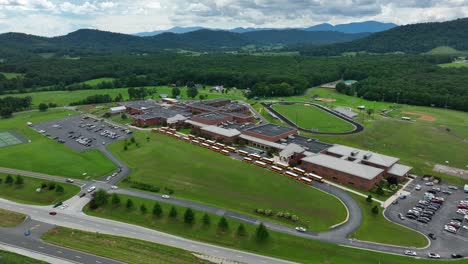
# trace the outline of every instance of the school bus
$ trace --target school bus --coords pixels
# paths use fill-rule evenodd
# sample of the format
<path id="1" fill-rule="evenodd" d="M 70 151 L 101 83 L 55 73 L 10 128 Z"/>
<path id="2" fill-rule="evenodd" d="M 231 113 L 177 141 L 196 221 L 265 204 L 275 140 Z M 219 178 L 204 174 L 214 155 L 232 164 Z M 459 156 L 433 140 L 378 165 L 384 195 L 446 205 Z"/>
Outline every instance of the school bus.
<path id="1" fill-rule="evenodd" d="M 276 172 L 281 174 L 283 171 L 283 169 L 276 166 L 271 166 L 270 169 L 271 171 Z"/>
<path id="2" fill-rule="evenodd" d="M 242 150 L 238 150 L 237 153 L 242 156 L 247 156 L 250 154 L 247 152 Z"/>
<path id="3" fill-rule="evenodd" d="M 214 145 L 216 142 L 217 141 L 211 140 L 210 140 L 205 141 L 209 144 Z"/>
<path id="4" fill-rule="evenodd" d="M 268 167 L 267 166 L 267 164 L 261 161 L 256 161 L 255 160 L 254 165 L 264 168 Z"/>
<path id="5" fill-rule="evenodd" d="M 309 176 L 307 177 L 318 182 L 324 182 L 324 181 L 323 177 L 317 175 L 313 173 L 310 173 L 306 176 Z"/>
<path id="6" fill-rule="evenodd" d="M 300 181 L 308 185 L 312 185 L 312 180 L 308 178 L 304 177 L 302 177 L 301 176 Z"/>
<path id="7" fill-rule="evenodd" d="M 226 156 L 230 156 L 230 152 L 226 150 L 222 149 L 224 150 L 221 150 L 221 154 L 222 154 Z"/>
<path id="8" fill-rule="evenodd" d="M 243 160 L 243 161 L 248 163 L 252 163 L 253 160 L 252 159 L 248 157 L 244 157 Z"/>
<path id="9" fill-rule="evenodd" d="M 249 157 L 255 160 L 260 160 L 261 158 L 262 157 L 257 154 L 249 154 Z"/>
<path id="10" fill-rule="evenodd" d="M 262 157 L 261 160 L 262 161 L 268 164 L 274 164 L 274 160 L 270 158 Z"/>
<path id="11" fill-rule="evenodd" d="M 220 148 L 225 148 L 225 145 L 221 143 L 215 143 L 215 147 L 216 146 Z"/>
<path id="12" fill-rule="evenodd" d="M 183 136 L 182 139 L 183 141 L 188 142 L 190 141 L 190 138 L 185 136 Z"/>
<path id="13" fill-rule="evenodd" d="M 191 139 L 196 139 L 196 136 L 192 135 L 193 134 L 188 134 L 188 137 Z"/>
<path id="14" fill-rule="evenodd" d="M 215 146 L 211 146 L 211 148 L 210 146 L 211 150 L 218 152 L 220 152 L 221 149 Z"/>
<path id="15" fill-rule="evenodd" d="M 289 171 L 285 171 L 284 174 L 286 176 L 293 179 L 298 179 L 299 175 L 293 172 Z"/>
<path id="16" fill-rule="evenodd" d="M 236 148 L 228 146 L 226 146 L 225 149 L 226 150 L 230 152 L 236 152 Z"/>
<path id="17" fill-rule="evenodd" d="M 202 137 L 198 137 L 197 139 L 201 142 L 205 142 L 206 140 L 206 139 Z"/>
<path id="18" fill-rule="evenodd" d="M 206 143 L 201 143 L 201 146 L 207 149 L 210 149 L 210 145 Z"/>
<path id="19" fill-rule="evenodd" d="M 293 167 L 292 170 L 296 173 L 303 176 L 307 176 L 305 170 L 295 167 Z"/>
<path id="20" fill-rule="evenodd" d="M 278 162 L 274 164 L 276 165 L 275 166 L 279 167 L 286 170 L 290 169 L 288 164 L 283 163 L 279 162 Z"/>
<path id="21" fill-rule="evenodd" d="M 192 145 L 193 144 L 200 145 L 200 142 L 197 140 L 191 140 Z"/>

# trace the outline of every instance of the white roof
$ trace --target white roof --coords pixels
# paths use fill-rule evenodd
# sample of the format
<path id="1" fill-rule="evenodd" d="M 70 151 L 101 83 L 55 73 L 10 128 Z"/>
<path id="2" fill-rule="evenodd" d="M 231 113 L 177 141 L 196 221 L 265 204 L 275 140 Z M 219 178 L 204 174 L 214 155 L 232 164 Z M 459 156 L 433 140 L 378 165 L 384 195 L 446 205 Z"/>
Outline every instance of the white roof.
<path id="1" fill-rule="evenodd" d="M 331 156 L 322 154 L 318 154 L 318 155 L 306 157 L 302 159 L 302 161 L 328 168 L 342 172 L 362 178 L 369 180 L 373 179 L 384 171 L 381 169 L 345 160 Z"/>
<path id="2" fill-rule="evenodd" d="M 335 107 L 333 110 L 339 113 L 341 113 L 341 114 L 352 118 L 358 116 L 358 114 L 354 112 L 353 112 L 351 108 L 343 107 Z"/>
<path id="3" fill-rule="evenodd" d="M 400 164 L 394 164 L 388 171 L 388 173 L 397 176 L 403 176 L 407 174 L 407 173 L 413 168 L 408 166 Z"/>
<path id="4" fill-rule="evenodd" d="M 214 133 L 220 135 L 228 137 L 234 137 L 240 135 L 240 133 L 238 130 L 234 129 L 227 129 L 211 125 L 210 126 L 206 126 L 201 128 L 201 130 Z"/>
<path id="5" fill-rule="evenodd" d="M 280 144 L 269 141 L 254 137 L 243 134 L 242 134 L 239 136 L 243 139 L 260 144 L 265 146 L 272 147 L 278 149 L 284 149 L 285 147 L 285 146 Z"/>
<path id="6" fill-rule="evenodd" d="M 342 156 L 352 157 L 362 161 L 363 160 L 370 163 L 386 167 L 390 167 L 399 161 L 399 158 L 397 158 L 385 155 L 359 149 L 341 145 L 335 145 L 325 151 Z M 368 159 L 364 159 L 364 155 L 371 154 Z M 354 156 L 351 155 L 352 151 L 358 153 Z"/>
<path id="7" fill-rule="evenodd" d="M 290 143 L 292 144 L 289 144 L 278 154 L 282 157 L 290 157 L 296 153 L 302 153 L 306 150 L 305 149 L 298 145 L 294 143 Z"/>
<path id="8" fill-rule="evenodd" d="M 170 124 L 176 123 L 180 121 L 183 121 L 187 119 L 188 118 L 182 115 L 178 114 L 172 117 L 167 119 L 167 123 Z"/>
<path id="9" fill-rule="evenodd" d="M 126 110 L 126 107 L 124 106 L 118 106 L 116 107 L 111 107 L 110 110 L 111 112 L 115 112 L 124 111 Z"/>
<path id="10" fill-rule="evenodd" d="M 202 123 L 191 120 L 185 120 L 185 123 L 187 123 L 197 127 L 201 127 L 199 128 L 204 127 L 208 125 Z"/>

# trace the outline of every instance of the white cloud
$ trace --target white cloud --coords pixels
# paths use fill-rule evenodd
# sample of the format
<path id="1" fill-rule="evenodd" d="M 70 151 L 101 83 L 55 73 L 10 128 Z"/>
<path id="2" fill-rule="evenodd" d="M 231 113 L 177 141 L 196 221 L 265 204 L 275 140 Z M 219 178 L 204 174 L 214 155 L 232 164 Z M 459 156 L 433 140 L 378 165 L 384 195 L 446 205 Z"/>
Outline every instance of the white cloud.
<path id="1" fill-rule="evenodd" d="M 76 5 L 69 2 L 65 2 L 60 5 L 60 11 L 69 13 L 78 14 L 88 14 L 96 11 L 99 9 L 95 5 L 90 3 L 91 2 L 86 2 L 80 5 Z"/>

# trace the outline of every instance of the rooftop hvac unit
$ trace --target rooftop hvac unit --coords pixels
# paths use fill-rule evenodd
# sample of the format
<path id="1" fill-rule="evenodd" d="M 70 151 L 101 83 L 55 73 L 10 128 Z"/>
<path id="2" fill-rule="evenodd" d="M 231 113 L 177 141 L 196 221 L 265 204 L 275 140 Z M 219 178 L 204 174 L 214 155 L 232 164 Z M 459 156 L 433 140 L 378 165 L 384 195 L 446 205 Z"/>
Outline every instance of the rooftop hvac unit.
<path id="1" fill-rule="evenodd" d="M 351 156 L 353 157 L 358 156 L 356 155 L 360 152 L 357 150 L 351 152 Z"/>
<path id="2" fill-rule="evenodd" d="M 372 153 L 368 153 L 364 155 L 364 159 L 367 160 L 372 156 Z"/>

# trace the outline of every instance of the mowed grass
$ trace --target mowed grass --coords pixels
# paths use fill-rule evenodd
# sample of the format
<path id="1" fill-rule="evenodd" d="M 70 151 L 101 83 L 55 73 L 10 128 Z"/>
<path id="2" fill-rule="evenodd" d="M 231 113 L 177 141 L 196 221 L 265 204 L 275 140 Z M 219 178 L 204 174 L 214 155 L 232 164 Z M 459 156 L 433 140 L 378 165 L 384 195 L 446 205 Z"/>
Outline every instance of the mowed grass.
<path id="1" fill-rule="evenodd" d="M 464 68 L 468 67 L 468 63 L 466 62 L 462 63 L 453 63 L 439 64 L 440 67 L 445 68 Z"/>
<path id="2" fill-rule="evenodd" d="M 194 210 L 195 216 L 195 222 L 193 226 L 189 226 L 183 223 L 184 208 L 177 207 L 177 220 L 169 220 L 167 216 L 169 205 L 162 203 L 163 215 L 160 220 L 150 215 L 155 201 L 120 195 L 122 205 L 116 208 L 111 205 L 92 211 L 86 208 L 86 213 L 91 215 L 134 224 L 199 241 L 222 246 L 302 263 L 325 264 L 373 264 L 377 263 L 384 264 L 430 264 L 438 262 L 425 259 L 421 260 L 397 255 L 392 255 L 346 247 L 298 237 L 269 230 L 270 235 L 266 243 L 258 243 L 255 237 L 256 226 L 244 223 L 247 233 L 247 237 L 238 237 L 236 231 L 240 223 L 228 218 L 229 230 L 222 234 L 217 227 L 219 216 L 209 214 L 211 224 L 207 227 L 202 225 L 202 218 L 204 213 Z M 56 243 L 62 243 L 66 246 L 77 244 L 77 248 L 84 250 L 88 249 L 99 254 L 107 249 L 114 250 L 107 247 L 95 247 L 96 243 L 90 243 L 91 239 L 83 241 L 76 237 L 67 236 L 55 239 Z M 131 198 L 134 203 L 134 209 L 129 211 L 124 207 L 127 198 Z M 139 208 L 143 203 L 149 210 L 144 216 Z M 55 234 L 48 235 L 42 238 L 53 243 Z M 455 263 L 467 263 L 467 261 L 456 261 Z M 114 244 L 110 242 L 104 242 L 103 245 Z M 123 240 L 133 241 L 127 238 Z M 97 237 L 93 234 L 92 238 Z"/>
<path id="3" fill-rule="evenodd" d="M 5 72 L 0 72 L 0 74 L 4 75 L 7 79 L 20 78 L 24 76 L 25 75 L 21 73 Z"/>
<path id="4" fill-rule="evenodd" d="M 0 251 L 0 263 L 5 264 L 45 264 L 48 262 L 45 262 L 31 258 L 14 253 L 1 250 Z"/>
<path id="5" fill-rule="evenodd" d="M 300 222 L 312 230 L 326 230 L 331 226 L 340 222 L 346 218 L 346 210 L 339 200 L 306 185 L 270 171 L 224 156 L 220 154 L 161 134 L 135 132 L 136 141 L 140 144 L 139 148 L 132 144 L 126 152 L 123 141 L 112 144 L 109 148 L 115 155 L 133 169 L 129 179 L 150 184 L 162 188 L 167 187 L 175 191 L 174 196 L 217 206 L 253 215 L 255 209 L 259 208 L 292 213 L 300 217 Z M 121 187 L 128 187 L 128 183 L 122 182 Z M 150 137 L 147 143 L 146 136 Z"/>
<path id="6" fill-rule="evenodd" d="M 129 100 L 128 92 L 128 88 L 113 88 L 111 89 L 97 89 L 87 90 L 65 91 L 47 91 L 2 95 L 0 97 L 11 96 L 23 97 L 26 96 L 31 96 L 33 106 L 37 106 L 41 103 L 54 103 L 60 106 L 65 106 L 78 101 L 85 99 L 86 97 L 98 94 L 107 94 L 114 98 L 119 94 L 123 95 L 124 100 Z M 238 90 L 232 90 L 225 94 L 219 92 L 211 91 L 208 87 L 204 89 L 199 89 L 199 94 L 207 95 L 207 99 L 224 98 L 228 98 L 234 100 L 244 99 L 242 92 Z M 156 89 L 156 93 L 146 98 L 149 99 L 160 99 L 160 95 L 163 94 L 171 95 L 172 88 L 165 86 L 149 86 L 148 89 Z M 106 78 L 99 79 L 87 81 L 92 85 L 96 85 L 104 80 L 109 80 Z M 182 100 L 189 99 L 186 94 L 186 88 L 180 88 Z"/>
<path id="7" fill-rule="evenodd" d="M 109 78 L 103 77 L 105 78 L 100 78 L 89 80 L 82 83 L 92 86 L 94 86 L 94 87 L 104 82 L 112 82 L 116 79 L 114 78 Z"/>
<path id="8" fill-rule="evenodd" d="M 355 128 L 353 125 L 312 105 L 306 104 L 297 104 L 289 105 L 279 104 L 275 104 L 271 107 L 277 111 L 300 127 L 307 129 L 316 129 L 321 132 L 346 132 L 351 131 Z"/>
<path id="9" fill-rule="evenodd" d="M 24 181 L 23 185 L 11 184 L 6 184 L 5 180 L 7 176 L 6 174 L 0 173 L 0 179 L 2 179 L 3 184 L 0 184 L 0 198 L 2 198 L 22 203 L 32 204 L 39 205 L 48 205 L 53 204 L 57 202 L 66 200 L 70 198 L 79 192 L 80 188 L 74 185 L 63 183 L 56 183 L 64 188 L 64 192 L 56 192 L 56 190 L 49 190 L 45 189 L 40 192 L 36 192 L 36 189 L 40 188 L 42 183 L 53 183 L 50 181 L 27 177 L 22 177 Z M 16 181 L 16 176 L 12 175 L 12 176 Z"/>
<path id="10" fill-rule="evenodd" d="M 63 227 L 58 227 L 48 231 L 42 235 L 42 239 L 49 243 L 101 256 L 128 263 L 142 264 L 151 263 L 163 264 L 164 263 L 185 264 L 210 263 L 210 262 L 202 260 L 191 253 L 191 252 L 176 248 L 154 243 L 139 240 L 116 236 L 107 235 L 65 228 Z"/>
<path id="11" fill-rule="evenodd" d="M 76 112 L 62 109 L 51 109 L 45 112 L 39 112 L 35 111 L 16 114 L 11 118 L 7 119 L 0 119 L 0 130 L 7 130 L 12 129 L 17 131 L 32 142 L 1 148 L 0 153 L 0 167 L 4 167 L 68 177 L 77 178 L 86 178 L 84 177 L 96 178 L 109 173 L 116 169 L 116 166 L 100 152 L 96 150 L 92 150 L 81 153 L 75 151 L 35 131 L 26 125 L 26 122 L 38 123 L 49 120 L 57 119 L 76 114 Z M 82 173 L 87 173 L 87 176 L 83 176 Z"/>
<path id="12" fill-rule="evenodd" d="M 22 214 L 6 210 L 2 209 L 0 209 L 0 227 L 14 227 L 22 223 L 26 218 L 26 216 Z"/>
<path id="13" fill-rule="evenodd" d="M 361 240 L 394 245 L 412 247 L 423 247 L 428 244 L 428 240 L 421 234 L 412 230 L 393 223 L 387 220 L 383 215 L 383 210 L 377 202 L 368 203 L 365 198 L 351 193 L 349 193 L 358 203 L 363 214 L 363 219 L 361 225 L 354 233 L 350 235 L 351 238 L 355 238 Z M 379 208 L 379 213 L 377 214 L 372 213 L 372 209 L 376 204 Z"/>

